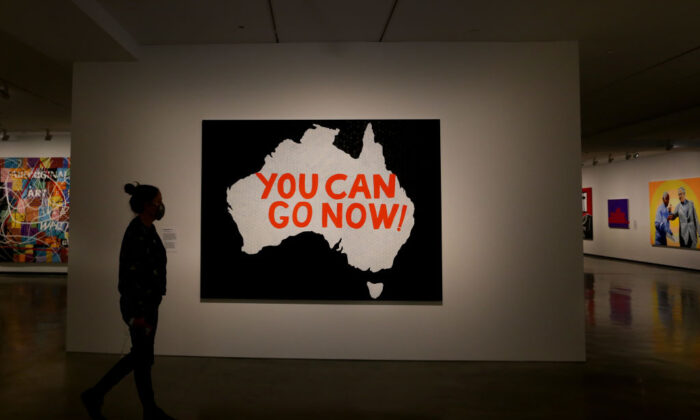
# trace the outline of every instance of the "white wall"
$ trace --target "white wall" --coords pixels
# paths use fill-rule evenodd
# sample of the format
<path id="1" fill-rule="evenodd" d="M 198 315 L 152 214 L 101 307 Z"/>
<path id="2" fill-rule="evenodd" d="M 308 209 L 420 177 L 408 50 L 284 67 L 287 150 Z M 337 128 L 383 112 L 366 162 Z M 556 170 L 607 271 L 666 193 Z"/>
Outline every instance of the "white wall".
<path id="1" fill-rule="evenodd" d="M 651 222 L 649 212 L 649 181 L 656 181 L 700 177 L 700 151 L 674 151 L 669 153 L 641 158 L 636 160 L 622 161 L 586 167 L 582 169 L 582 187 L 592 187 L 593 197 L 593 241 L 583 241 L 584 253 L 694 269 L 700 269 L 700 252 L 674 248 L 652 247 L 650 241 Z M 607 199 L 627 198 L 629 202 L 630 230 L 608 228 L 607 213 Z"/>
<path id="2" fill-rule="evenodd" d="M 7 132 L 10 136 L 10 140 L 0 142 L 0 158 L 11 157 L 71 157 L 71 137 L 69 133 L 53 133 L 52 141 L 45 141 L 45 132 Z"/>
<path id="3" fill-rule="evenodd" d="M 10 140 L 0 142 L 0 158 L 13 157 L 71 157 L 71 137 L 69 133 L 54 133 L 51 142 L 44 139 L 46 133 L 28 132 L 9 132 L 10 136 Z M 63 273 L 67 272 L 67 264 L 26 264 L 0 263 L 0 272 L 18 272 L 23 273 L 27 272 L 38 273 Z"/>
<path id="4" fill-rule="evenodd" d="M 67 347 L 69 351 L 119 352 L 124 338 L 117 302 L 117 260 L 122 233 L 131 217 L 122 185 L 133 180 L 160 186 L 169 210 L 159 226 L 178 229 L 179 251 L 169 258 L 168 294 L 163 302 L 156 351 L 162 354 L 251 357 L 472 360 L 581 360 L 585 359 L 579 189 L 580 183 L 580 143 L 577 45 L 573 43 L 466 44 L 454 43 L 341 44 L 337 43 L 145 48 L 140 63 L 84 63 L 75 66 L 73 117 L 73 220 L 69 282 Z M 443 301 L 441 305 L 354 304 L 202 303 L 199 298 L 201 126 L 202 119 L 364 119 L 439 118 L 441 122 L 443 256 Z"/>

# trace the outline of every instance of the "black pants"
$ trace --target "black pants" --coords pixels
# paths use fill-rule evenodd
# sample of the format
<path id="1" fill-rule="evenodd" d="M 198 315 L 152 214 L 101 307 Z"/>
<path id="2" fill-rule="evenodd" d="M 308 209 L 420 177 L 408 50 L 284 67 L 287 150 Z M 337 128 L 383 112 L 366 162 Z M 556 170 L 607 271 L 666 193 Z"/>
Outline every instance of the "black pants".
<path id="1" fill-rule="evenodd" d="M 158 310 L 157 306 L 146 312 L 145 320 L 152 330 L 148 331 L 141 327 L 129 326 L 132 346 L 130 352 L 119 360 L 105 375 L 94 388 L 96 392 L 103 396 L 126 376 L 133 371 L 138 394 L 145 411 L 155 407 L 154 395 L 152 387 L 151 368 L 154 362 L 154 342 L 158 319 Z M 124 313 L 123 317 L 127 325 L 131 317 Z"/>

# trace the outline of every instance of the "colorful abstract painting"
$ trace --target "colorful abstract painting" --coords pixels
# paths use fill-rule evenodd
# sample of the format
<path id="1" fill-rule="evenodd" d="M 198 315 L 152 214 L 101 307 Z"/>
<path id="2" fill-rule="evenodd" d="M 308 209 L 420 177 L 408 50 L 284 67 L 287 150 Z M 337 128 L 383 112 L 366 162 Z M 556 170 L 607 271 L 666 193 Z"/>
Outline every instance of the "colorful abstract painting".
<path id="1" fill-rule="evenodd" d="M 629 212 L 628 199 L 610 199 L 608 202 L 608 223 L 610 228 L 616 228 L 629 229 Z"/>
<path id="2" fill-rule="evenodd" d="M 68 255 L 70 194 L 70 158 L 0 158 L 0 262 L 31 263 L 66 263 Z"/>

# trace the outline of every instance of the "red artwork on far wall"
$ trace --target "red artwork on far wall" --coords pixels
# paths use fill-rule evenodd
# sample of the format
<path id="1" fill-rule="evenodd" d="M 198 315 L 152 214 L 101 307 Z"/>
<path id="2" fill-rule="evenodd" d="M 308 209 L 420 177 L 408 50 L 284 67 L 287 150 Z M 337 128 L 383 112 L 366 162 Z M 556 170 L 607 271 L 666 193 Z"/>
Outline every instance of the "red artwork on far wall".
<path id="1" fill-rule="evenodd" d="M 592 190 L 591 186 L 586 188 L 582 188 L 582 231 L 584 240 L 592 240 L 593 238 L 592 205 Z"/>

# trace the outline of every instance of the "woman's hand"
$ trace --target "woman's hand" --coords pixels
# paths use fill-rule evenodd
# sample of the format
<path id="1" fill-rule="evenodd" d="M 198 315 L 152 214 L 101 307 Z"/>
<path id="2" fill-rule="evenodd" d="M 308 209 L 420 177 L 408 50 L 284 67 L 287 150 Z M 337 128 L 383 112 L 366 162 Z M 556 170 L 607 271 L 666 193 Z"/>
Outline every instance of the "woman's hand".
<path id="1" fill-rule="evenodd" d="M 144 317 L 139 317 L 137 318 L 131 318 L 129 324 L 131 326 L 135 328 L 143 329 L 145 331 L 145 335 L 149 335 L 153 328 L 150 324 L 147 323 Z"/>

